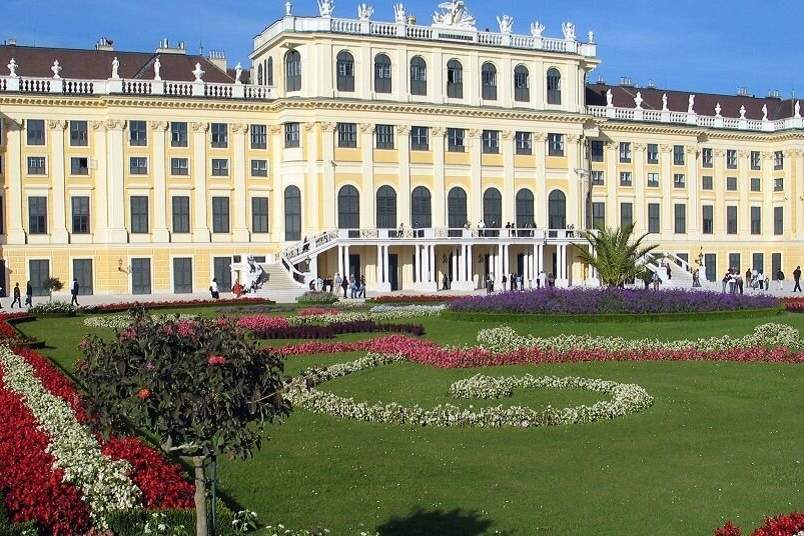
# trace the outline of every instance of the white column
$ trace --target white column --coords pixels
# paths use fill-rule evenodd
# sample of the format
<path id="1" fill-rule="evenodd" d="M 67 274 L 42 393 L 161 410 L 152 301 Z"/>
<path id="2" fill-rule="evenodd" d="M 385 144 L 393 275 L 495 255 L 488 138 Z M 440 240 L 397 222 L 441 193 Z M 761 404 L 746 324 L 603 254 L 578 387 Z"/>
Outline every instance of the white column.
<path id="1" fill-rule="evenodd" d="M 194 216 L 193 237 L 193 242 L 210 242 L 210 231 L 208 226 L 207 209 L 206 177 L 207 173 L 207 162 L 206 155 L 208 123 L 197 122 L 192 124 L 193 138 L 192 144 L 194 157 L 192 173 L 193 177 L 193 212 Z"/>
<path id="2" fill-rule="evenodd" d="M 467 281 L 466 272 L 466 261 L 467 257 L 466 252 L 466 247 L 468 247 L 464 244 L 460 246 L 460 253 L 458 267 L 459 267 L 458 276 L 458 280 L 463 283 Z"/>
<path id="3" fill-rule="evenodd" d="M 9 244 L 25 244 L 26 240 L 22 217 L 23 192 L 22 185 L 22 159 L 21 154 L 22 122 L 6 119 L 4 123 L 7 139 L 7 150 L 6 169 L 8 185 L 7 192 L 7 202 L 8 222 L 7 239 Z"/>
<path id="4" fill-rule="evenodd" d="M 107 236 L 107 242 L 116 243 L 128 243 L 128 234 L 125 227 L 125 194 L 124 175 L 125 163 L 123 159 L 123 134 L 125 126 L 125 122 L 121 120 L 110 120 L 106 122 L 107 130 L 107 175 L 108 179 L 107 198 L 108 225 Z"/>
<path id="5" fill-rule="evenodd" d="M 453 283 L 459 281 L 459 263 L 463 257 L 459 254 L 463 246 L 459 246 L 458 248 L 451 251 L 452 261 L 452 273 L 451 278 Z"/>
<path id="6" fill-rule="evenodd" d="M 567 269 L 566 265 L 567 259 L 567 244 L 561 244 L 558 246 L 557 263 L 556 286 L 561 287 L 567 287 L 569 283 L 567 277 Z"/>
<path id="7" fill-rule="evenodd" d="M 343 278 L 345 275 L 344 266 L 343 257 L 344 259 L 343 252 L 343 246 L 339 245 L 337 246 L 338 266 L 338 272 Z"/>
<path id="8" fill-rule="evenodd" d="M 343 249 L 344 249 L 344 267 L 347 275 L 351 276 L 350 257 L 350 247 L 349 245 L 345 245 Z"/>
<path id="9" fill-rule="evenodd" d="M 406 125 L 398 125 L 396 128 L 398 153 L 399 155 L 399 179 L 398 206 L 398 220 L 400 224 L 404 224 L 406 228 L 411 228 L 411 216 L 410 197 L 411 193 L 410 180 L 410 144 L 409 140 L 410 126 Z M 417 264 L 417 269 L 421 265 Z M 436 212 L 440 209 L 435 209 Z"/>
<path id="10" fill-rule="evenodd" d="M 166 192 L 166 160 L 165 156 L 166 138 L 166 132 L 169 127 L 169 123 L 165 121 L 151 121 L 150 125 L 152 134 L 154 153 L 152 167 L 154 189 L 153 204 L 154 224 L 152 238 L 154 242 L 169 242 L 169 235 L 166 220 L 167 209 Z M 234 213 L 237 214 L 237 206 Z"/>
<path id="11" fill-rule="evenodd" d="M 64 132 L 68 122 L 62 120 L 50 120 L 48 123 L 49 135 L 51 142 L 51 155 L 48 168 L 53 186 L 51 201 L 52 211 L 52 227 L 50 235 L 51 243 L 64 244 L 68 243 L 68 234 L 66 224 L 66 207 L 67 203 L 65 185 L 65 171 Z"/>
<path id="12" fill-rule="evenodd" d="M 233 124 L 231 127 L 233 138 L 233 147 L 234 151 L 232 171 L 234 180 L 233 205 L 234 213 L 233 224 L 233 240 L 237 242 L 248 242 L 250 239 L 250 234 L 247 222 L 247 215 L 248 211 L 247 204 L 246 171 L 246 134 L 249 128 L 248 124 Z"/>
<path id="13" fill-rule="evenodd" d="M 537 245 L 536 267 L 535 271 L 537 277 L 540 272 L 544 270 L 544 245 L 545 244 L 541 243 Z"/>
<path id="14" fill-rule="evenodd" d="M 502 277 L 504 268 L 503 265 L 503 245 L 499 244 L 497 247 L 497 251 L 495 255 L 494 268 L 494 272 L 495 288 L 499 289 L 502 282 Z"/>
<path id="15" fill-rule="evenodd" d="M 382 266 L 383 259 L 382 252 L 383 246 L 378 244 L 376 247 L 376 256 L 377 260 L 376 267 L 376 282 L 378 287 L 384 282 L 383 269 L 383 264 Z"/>
<path id="16" fill-rule="evenodd" d="M 466 255 L 466 280 L 470 289 L 474 289 L 473 268 L 473 248 L 471 244 L 467 244 L 466 247 L 467 254 Z"/>
<path id="17" fill-rule="evenodd" d="M 324 183 L 324 190 L 323 195 L 319 194 L 319 198 L 323 200 L 323 205 L 324 229 L 333 229 L 337 227 L 335 213 L 335 184 L 334 155 L 334 134 L 337 124 L 328 122 L 321 124 L 322 132 L 323 179 Z"/>
<path id="18" fill-rule="evenodd" d="M 387 289 L 390 291 L 389 256 L 389 245 L 385 245 L 383 248 L 383 265 L 382 263 L 383 281 L 384 283 L 388 284 L 389 288 Z"/>
<path id="19" fill-rule="evenodd" d="M 416 244 L 414 245 L 415 251 L 415 260 L 414 279 L 415 283 L 420 284 L 422 281 L 421 276 L 422 270 L 421 249 L 421 245 Z"/>
<path id="20" fill-rule="evenodd" d="M 429 277 L 428 282 L 437 284 L 437 276 L 436 271 L 435 246 L 430 244 L 429 249 Z"/>

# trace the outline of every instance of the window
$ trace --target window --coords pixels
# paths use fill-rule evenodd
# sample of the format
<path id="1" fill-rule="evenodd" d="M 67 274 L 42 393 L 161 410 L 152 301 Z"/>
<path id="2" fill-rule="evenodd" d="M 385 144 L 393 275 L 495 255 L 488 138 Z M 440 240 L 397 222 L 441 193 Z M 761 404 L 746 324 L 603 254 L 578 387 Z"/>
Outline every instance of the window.
<path id="1" fill-rule="evenodd" d="M 356 148 L 357 144 L 357 125 L 354 123 L 337 123 L 338 141 L 338 148 Z"/>
<path id="2" fill-rule="evenodd" d="M 648 173 L 647 176 L 647 186 L 650 187 L 659 187 L 660 180 L 660 176 L 659 173 Z"/>
<path id="3" fill-rule="evenodd" d="M 756 177 L 750 179 L 750 191 L 753 192 L 761 192 L 761 179 Z"/>
<path id="4" fill-rule="evenodd" d="M 90 231 L 90 216 L 89 197 L 85 196 L 77 196 L 71 198 L 72 218 L 72 233 L 77 234 L 88 234 Z"/>
<path id="5" fill-rule="evenodd" d="M 712 253 L 705 253 L 704 256 L 704 263 L 706 268 L 705 273 L 706 280 L 711 281 L 716 281 L 718 276 L 717 271 L 717 255 Z"/>
<path id="6" fill-rule="evenodd" d="M 211 172 L 212 176 L 228 176 L 229 172 L 229 163 L 228 159 L 212 159 L 211 165 L 212 169 Z"/>
<path id="7" fill-rule="evenodd" d="M 659 164 L 659 149 L 658 144 L 647 144 L 647 149 L 646 153 L 647 163 L 650 164 Z"/>
<path id="8" fill-rule="evenodd" d="M 761 207 L 755 206 L 750 206 L 750 231 L 752 235 L 757 235 L 761 234 Z"/>
<path id="9" fill-rule="evenodd" d="M 733 149 L 726 150 L 726 167 L 729 169 L 737 169 L 737 151 Z"/>
<path id="10" fill-rule="evenodd" d="M 773 208 L 774 216 L 774 235 L 782 235 L 784 227 L 784 208 L 781 206 L 777 206 Z"/>
<path id="11" fill-rule="evenodd" d="M 549 68 L 546 76 L 547 94 L 547 104 L 560 105 L 561 103 L 561 75 L 557 68 Z"/>
<path id="12" fill-rule="evenodd" d="M 31 283 L 34 296 L 45 296 L 49 295 L 50 291 L 47 284 L 50 277 L 50 261 L 42 259 L 31 259 L 29 262 L 29 280 Z"/>
<path id="13" fill-rule="evenodd" d="M 548 197 L 548 225 L 550 229 L 566 229 L 566 196 L 561 190 L 552 190 Z"/>
<path id="14" fill-rule="evenodd" d="M 528 189 L 523 188 L 517 192 L 515 201 L 516 213 L 516 226 L 520 228 L 528 226 L 532 226 L 535 224 L 534 211 L 534 194 Z"/>
<path id="15" fill-rule="evenodd" d="M 298 148 L 300 145 L 300 127 L 299 123 L 287 123 L 284 125 L 285 131 L 285 148 Z"/>
<path id="16" fill-rule="evenodd" d="M 674 232 L 677 234 L 682 234 L 686 233 L 686 205 L 683 203 L 675 203 L 674 206 Z"/>
<path id="17" fill-rule="evenodd" d="M 268 222 L 268 197 L 252 197 L 252 233 L 267 233 L 269 229 Z"/>
<path id="18" fill-rule="evenodd" d="M 774 189 L 773 187 L 774 192 L 779 192 L 784 190 L 784 178 L 775 178 L 774 181 Z"/>
<path id="19" fill-rule="evenodd" d="M 631 163 L 631 144 L 628 142 L 620 142 L 619 147 L 619 161 L 622 163 Z"/>
<path id="20" fill-rule="evenodd" d="M 267 160 L 263 159 L 251 159 L 251 177 L 267 177 Z"/>
<path id="21" fill-rule="evenodd" d="M 424 59 L 416 55 L 410 62 L 410 88 L 411 94 L 416 95 L 423 96 L 427 94 L 427 72 L 426 63 Z"/>
<path id="22" fill-rule="evenodd" d="M 193 270 L 192 265 L 193 261 L 192 257 L 174 257 L 172 262 L 173 266 L 173 271 L 174 293 L 179 294 L 183 294 L 192 293 L 193 289 Z M 260 64 L 259 68 L 261 72 L 262 67 Z"/>
<path id="23" fill-rule="evenodd" d="M 729 191 L 737 191 L 737 177 L 727 177 L 726 180 L 726 190 Z"/>
<path id="24" fill-rule="evenodd" d="M 448 127 L 447 132 L 448 152 L 464 152 L 465 148 L 464 141 L 465 133 L 465 129 L 449 128 Z"/>
<path id="25" fill-rule="evenodd" d="M 375 57 L 374 66 L 374 90 L 378 93 L 392 93 L 392 67 L 390 58 L 385 54 L 379 54 Z"/>
<path id="26" fill-rule="evenodd" d="M 454 59 L 447 62 L 447 97 L 460 99 L 463 98 L 463 84 L 462 79 L 463 75 L 461 63 Z"/>
<path id="27" fill-rule="evenodd" d="M 592 202 L 592 227 L 595 229 L 601 229 L 605 228 L 605 202 Z"/>
<path id="28" fill-rule="evenodd" d="M 621 172 L 620 175 L 620 186 L 622 186 L 627 187 L 632 186 L 632 173 L 630 172 Z"/>
<path id="29" fill-rule="evenodd" d="M 211 123 L 211 148 L 228 148 L 228 128 L 227 124 L 221 123 Z"/>
<path id="30" fill-rule="evenodd" d="M 488 188 L 483 195 L 483 219 L 487 228 L 493 229 L 502 227 L 502 197 L 500 191 L 495 188 Z"/>
<path id="31" fill-rule="evenodd" d="M 263 85 L 264 83 L 263 71 L 263 67 L 260 63 L 257 68 L 257 84 L 259 85 Z"/>
<path id="32" fill-rule="evenodd" d="M 262 124 L 252 124 L 250 127 L 250 137 L 251 149 L 257 150 L 259 149 L 267 149 L 267 126 Z"/>
<path id="33" fill-rule="evenodd" d="M 604 162 L 604 149 L 605 145 L 602 140 L 591 140 L 590 145 L 590 153 L 591 161 L 596 162 Z"/>
<path id="34" fill-rule="evenodd" d="M 726 206 L 727 226 L 727 234 L 737 234 L 737 206 Z"/>
<path id="35" fill-rule="evenodd" d="M 591 171 L 591 181 L 593 186 L 605 186 L 605 175 L 604 171 L 598 171 Z"/>
<path id="36" fill-rule="evenodd" d="M 784 155 L 782 151 L 775 151 L 773 157 L 774 166 L 774 170 L 780 170 L 784 168 Z"/>
<path id="37" fill-rule="evenodd" d="M 684 151 L 685 149 L 683 145 L 674 145 L 673 150 L 673 163 L 677 166 L 681 166 L 685 164 L 685 156 Z"/>
<path id="38" fill-rule="evenodd" d="M 629 202 L 624 202 L 620 204 L 620 226 L 623 227 L 633 225 L 633 204 Z"/>
<path id="39" fill-rule="evenodd" d="M 189 196 L 172 196 L 172 228 L 174 233 L 190 233 L 190 200 Z"/>
<path id="40" fill-rule="evenodd" d="M 711 205 L 702 205 L 702 234 L 713 234 L 713 226 L 714 218 L 713 211 L 714 207 Z"/>
<path id="41" fill-rule="evenodd" d="M 28 198 L 29 226 L 28 232 L 31 234 L 47 234 L 48 230 L 47 197 L 43 196 L 32 196 Z"/>
<path id="42" fill-rule="evenodd" d="M 45 125 L 44 120 L 38 119 L 26 119 L 27 145 L 38 146 L 45 145 Z"/>
<path id="43" fill-rule="evenodd" d="M 269 56 L 266 62 L 265 77 L 266 85 L 270 86 L 274 86 L 274 78 L 273 73 L 274 75 L 273 64 L 273 58 Z"/>
<path id="44" fill-rule="evenodd" d="M 729 253 L 729 268 L 735 270 L 740 271 L 741 261 L 741 257 L 740 253 Z"/>
<path id="45" fill-rule="evenodd" d="M 713 190 L 713 177 L 711 176 L 702 176 L 702 181 L 701 186 L 702 190 Z"/>
<path id="46" fill-rule="evenodd" d="M 148 159 L 145 157 L 130 157 L 130 175 L 147 175 L 148 171 Z"/>
<path id="47" fill-rule="evenodd" d="M 491 63 L 487 63 L 482 64 L 481 73 L 481 91 L 483 100 L 497 100 L 497 71 L 495 66 Z"/>
<path id="48" fill-rule="evenodd" d="M 342 51 L 338 53 L 336 60 L 336 69 L 337 75 L 336 86 L 338 91 L 347 92 L 353 92 L 355 87 L 354 62 L 352 54 L 346 51 Z"/>
<path id="49" fill-rule="evenodd" d="M 564 137 L 562 134 L 558 134 L 550 133 L 547 138 L 548 144 L 548 156 L 564 156 Z"/>
<path id="50" fill-rule="evenodd" d="M 752 269 L 758 272 L 764 272 L 764 253 L 752 253 Z"/>
<path id="51" fill-rule="evenodd" d="M 132 234 L 145 234 L 149 232 L 148 196 L 130 196 L 130 209 L 131 231 Z"/>
<path id="52" fill-rule="evenodd" d="M 514 100 L 517 102 L 529 102 L 530 98 L 529 89 L 529 71 L 525 66 L 519 65 L 514 70 Z"/>
<path id="53" fill-rule="evenodd" d="M 70 145 L 75 147 L 78 146 L 88 146 L 88 136 L 87 121 L 82 121 L 72 120 L 69 122 L 70 132 Z"/>
<path id="54" fill-rule="evenodd" d="M 457 236 L 461 236 L 465 224 L 468 220 L 467 211 L 467 197 L 465 191 L 458 187 L 452 187 L 448 193 L 447 203 L 448 217 L 448 227 L 453 230 L 451 236 L 457 234 Z"/>
<path id="55" fill-rule="evenodd" d="M 714 161 L 713 156 L 713 152 L 711 148 L 702 148 L 702 166 L 705 168 L 712 168 Z"/>
<path id="56" fill-rule="evenodd" d="M 777 275 L 782 267 L 782 254 L 777 252 L 771 254 L 771 265 L 772 263 L 771 272 L 771 276 L 772 280 L 777 280 Z"/>
<path id="57" fill-rule="evenodd" d="M 674 188 L 685 188 L 685 175 L 683 174 L 674 174 Z"/>
<path id="58" fill-rule="evenodd" d="M 750 166 L 752 170 L 761 170 L 761 156 L 759 151 L 751 151 L 750 156 Z"/>
<path id="59" fill-rule="evenodd" d="M 171 136 L 171 147 L 188 147 L 188 141 L 187 122 L 170 122 Z"/>
<path id="60" fill-rule="evenodd" d="M 129 122 L 129 144 L 132 146 L 147 146 L 147 126 L 145 121 L 133 120 Z"/>
<path id="61" fill-rule="evenodd" d="M 660 205 L 657 203 L 648 203 L 648 233 L 660 233 Z"/>
<path id="62" fill-rule="evenodd" d="M 176 176 L 185 176 L 189 175 L 189 166 L 187 158 L 171 158 L 171 175 Z"/>
<path id="63" fill-rule="evenodd" d="M 429 132 L 427 127 L 417 126 L 413 126 L 411 129 L 410 141 L 412 150 L 424 151 L 429 150 Z"/>
<path id="64" fill-rule="evenodd" d="M 394 149 L 395 144 L 394 133 L 394 125 L 376 125 L 375 132 L 375 143 L 377 149 L 385 149 L 389 150 Z"/>
<path id="65" fill-rule="evenodd" d="M 301 86 L 302 73 L 301 70 L 301 58 L 300 53 L 296 50 L 289 50 L 285 56 L 285 73 L 286 91 L 290 92 L 301 91 Z"/>
<path id="66" fill-rule="evenodd" d="M 338 216 L 338 229 L 360 229 L 359 208 L 359 193 L 356 187 L 352 185 L 346 185 L 340 188 L 337 198 Z"/>
<path id="67" fill-rule="evenodd" d="M 27 157 L 27 171 L 29 175 L 46 175 L 46 158 L 41 156 L 36 156 L 34 157 Z"/>
<path id="68" fill-rule="evenodd" d="M 515 133 L 515 149 L 517 155 L 532 155 L 533 151 L 532 142 L 532 133 L 528 132 L 523 132 L 519 131 Z"/>
<path id="69" fill-rule="evenodd" d="M 73 175 L 88 175 L 89 165 L 87 157 L 71 157 L 70 173 Z"/>
<path id="70" fill-rule="evenodd" d="M 383 185 L 376 191 L 376 226 L 381 229 L 392 229 L 396 228 L 397 222 L 397 203 L 396 192 L 391 186 Z"/>
<path id="71" fill-rule="evenodd" d="M 411 192 L 411 221 L 414 228 L 429 228 L 432 226 L 431 205 L 431 195 L 429 190 L 423 186 L 418 186 Z M 450 196 L 448 200 L 449 214 L 449 226 L 453 228 L 453 210 L 454 208 L 452 204 L 454 198 Z M 465 194 L 464 197 L 464 222 L 466 221 L 465 214 Z M 452 196 L 455 189 L 454 187 L 448 194 Z M 463 227 L 462 223 L 457 227 Z M 457 189 L 462 193 L 462 190 Z"/>
<path id="72" fill-rule="evenodd" d="M 230 228 L 229 223 L 229 197 L 215 196 L 217 197 L 212 197 L 212 233 L 229 233 Z"/>
<path id="73" fill-rule="evenodd" d="M 485 154 L 499 154 L 499 131 L 493 130 L 484 130 L 482 134 L 482 139 L 483 143 L 482 148 L 482 152 Z"/>

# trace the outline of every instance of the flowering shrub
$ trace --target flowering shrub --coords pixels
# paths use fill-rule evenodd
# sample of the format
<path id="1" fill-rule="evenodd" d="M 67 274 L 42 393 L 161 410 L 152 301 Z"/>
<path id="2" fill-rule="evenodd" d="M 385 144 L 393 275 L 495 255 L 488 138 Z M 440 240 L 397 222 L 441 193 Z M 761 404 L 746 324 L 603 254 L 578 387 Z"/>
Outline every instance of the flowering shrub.
<path id="1" fill-rule="evenodd" d="M 190 308 L 208 306 L 260 305 L 267 305 L 276 303 L 271 300 L 259 297 L 243 297 L 239 298 L 219 299 L 199 299 L 167 301 L 135 302 L 109 304 L 99 305 L 83 306 L 78 309 L 79 312 L 87 314 L 117 312 L 124 312 L 133 308 L 142 307 L 149 309 L 161 309 Z"/>
<path id="2" fill-rule="evenodd" d="M 730 294 L 676 289 L 656 291 L 614 288 L 610 287 L 602 289 L 589 289 L 577 288 L 567 289 L 551 288 L 532 290 L 524 292 L 506 292 L 488 295 L 466 296 L 451 302 L 449 306 L 450 310 L 466 312 L 562 314 L 629 314 L 688 313 L 773 308 L 779 305 L 779 299 L 766 295 Z"/>
<path id="3" fill-rule="evenodd" d="M 766 518 L 763 524 L 752 532 L 749 536 L 801 536 L 804 532 L 804 513 L 793 513 L 789 514 Z M 719 528 L 714 531 L 714 536 L 742 536 L 741 530 L 733 525 L 729 520 L 723 527 Z"/>
<path id="4" fill-rule="evenodd" d="M 111 315 L 93 316 L 85 318 L 83 322 L 84 326 L 92 328 L 121 329 L 127 328 L 132 323 L 132 318 L 130 314 L 109 314 Z M 166 321 L 170 319 L 191 320 L 198 318 L 198 315 L 186 314 L 179 315 L 150 315 L 156 321 Z"/>
<path id="5" fill-rule="evenodd" d="M 255 335 L 260 336 L 275 330 L 288 328 L 290 325 L 287 318 L 279 316 L 271 316 L 259 314 L 240 317 L 236 322 L 236 326 L 252 331 Z"/>
<path id="6" fill-rule="evenodd" d="M 328 292 L 308 291 L 296 298 L 297 303 L 303 304 L 307 304 L 330 305 L 339 301 L 338 295 Z"/>
<path id="7" fill-rule="evenodd" d="M 324 313 L 316 315 L 294 316 L 288 318 L 289 323 L 296 325 L 314 323 L 326 324 L 336 322 L 369 321 L 384 321 L 404 319 L 428 316 L 436 316 L 446 307 L 442 305 L 412 305 L 402 306 L 380 305 L 371 308 L 368 312 L 362 311 L 339 311 L 335 314 L 329 313 Z"/>
<path id="8" fill-rule="evenodd" d="M 54 301 L 42 302 L 35 305 L 29 309 L 29 313 L 36 315 L 39 314 L 75 314 L 79 309 L 67 302 L 58 300 Z"/>
<path id="9" fill-rule="evenodd" d="M 332 315 L 338 315 L 343 312 L 341 309 L 334 308 L 316 307 L 306 307 L 308 308 L 303 308 L 296 311 L 296 315 L 304 317 L 309 316 Z"/>
<path id="10" fill-rule="evenodd" d="M 725 525 L 719 528 L 714 531 L 713 536 L 742 536 L 742 532 L 739 528 L 735 526 L 728 520 Z"/>
<path id="11" fill-rule="evenodd" d="M 781 298 L 782 303 L 787 311 L 790 312 L 800 313 L 804 312 L 804 298 L 790 297 Z"/>

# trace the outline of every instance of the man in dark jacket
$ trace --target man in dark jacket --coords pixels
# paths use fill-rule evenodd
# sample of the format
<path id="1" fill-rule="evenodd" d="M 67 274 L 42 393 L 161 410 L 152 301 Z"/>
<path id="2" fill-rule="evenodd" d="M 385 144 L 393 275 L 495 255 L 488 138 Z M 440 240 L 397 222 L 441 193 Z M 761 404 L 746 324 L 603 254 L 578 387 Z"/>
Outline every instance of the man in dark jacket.
<path id="1" fill-rule="evenodd" d="M 25 305 L 29 307 L 32 307 L 32 303 L 33 291 L 32 286 L 30 281 L 28 281 L 26 285 L 26 300 Z"/>
<path id="2" fill-rule="evenodd" d="M 79 291 L 79 283 L 77 279 L 78 278 L 74 278 L 71 287 L 71 305 L 79 306 L 77 298 Z"/>
<path id="3" fill-rule="evenodd" d="M 21 309 L 22 307 L 21 296 L 21 292 L 19 287 L 19 283 L 17 281 L 13 290 L 13 300 L 11 306 L 12 309 L 16 303 Z"/>
<path id="4" fill-rule="evenodd" d="M 795 284 L 793 291 L 794 292 L 801 292 L 802 290 L 800 284 L 801 272 L 802 274 L 800 266 L 797 266 L 793 273 Z"/>

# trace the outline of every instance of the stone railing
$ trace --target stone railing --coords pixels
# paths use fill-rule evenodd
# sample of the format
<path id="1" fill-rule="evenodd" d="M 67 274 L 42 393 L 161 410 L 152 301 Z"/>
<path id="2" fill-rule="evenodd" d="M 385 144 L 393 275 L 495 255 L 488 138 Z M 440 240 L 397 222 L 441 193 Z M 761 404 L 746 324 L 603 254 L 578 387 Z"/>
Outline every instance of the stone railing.
<path id="1" fill-rule="evenodd" d="M 481 31 L 474 29 L 437 27 L 409 24 L 326 17 L 306 17 L 286 16 L 273 24 L 254 39 L 254 50 L 256 51 L 283 33 L 297 33 L 324 32 L 406 38 L 418 40 L 460 42 L 492 46 L 500 46 L 512 48 L 576 54 L 586 57 L 596 58 L 596 43 L 583 43 L 573 39 L 550 38 L 546 37 Z"/>
<path id="2" fill-rule="evenodd" d="M 709 116 L 692 113 L 662 110 L 654 110 L 608 106 L 587 106 L 587 113 L 595 117 L 618 120 L 675 124 L 682 124 L 710 128 L 766 132 L 773 132 L 792 129 L 799 129 L 804 128 L 804 117 L 794 117 L 778 120 L 761 120 L 742 118 L 727 118 L 720 116 Z"/>

